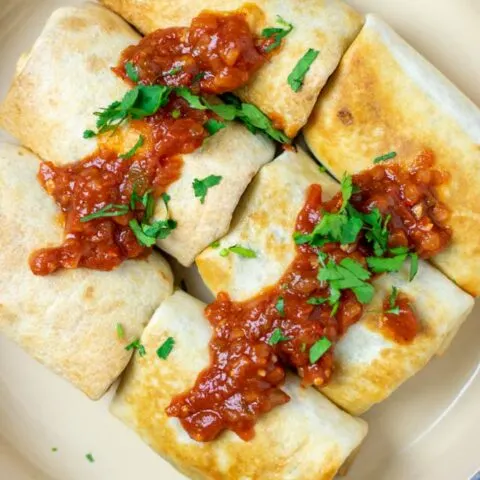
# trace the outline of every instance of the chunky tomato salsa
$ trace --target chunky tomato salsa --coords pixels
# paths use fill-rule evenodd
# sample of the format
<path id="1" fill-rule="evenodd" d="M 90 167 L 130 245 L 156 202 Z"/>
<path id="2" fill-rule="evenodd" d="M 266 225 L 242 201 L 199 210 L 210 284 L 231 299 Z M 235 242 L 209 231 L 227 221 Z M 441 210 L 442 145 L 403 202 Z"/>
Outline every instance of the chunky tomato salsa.
<path id="1" fill-rule="evenodd" d="M 182 154 L 190 153 L 202 145 L 205 139 L 225 127 L 224 118 L 231 121 L 236 115 L 237 107 L 233 105 L 219 105 L 217 101 L 205 98 L 202 94 L 222 94 L 243 86 L 266 60 L 262 45 L 267 40 L 253 36 L 244 14 L 203 13 L 193 20 L 190 27 L 162 29 L 144 37 L 138 44 L 129 47 L 122 53 L 119 65 L 112 70 L 132 87 L 123 98 L 97 111 L 97 131 L 84 131 L 84 138 L 98 137 L 98 148 L 94 153 L 72 165 L 60 167 L 48 162 L 42 163 L 38 177 L 40 182 L 61 208 L 65 219 L 65 240 L 61 246 L 41 249 L 31 254 L 30 265 L 34 274 L 47 275 L 61 268 L 83 267 L 110 271 L 126 259 L 144 257 L 158 238 L 165 238 L 176 226 L 176 219 L 153 220 L 153 207 L 171 183 L 180 178 L 182 167 Z M 282 137 L 257 108 L 250 104 L 241 115 L 254 130 L 255 120 L 269 127 L 268 134 Z M 125 131 L 135 132 L 135 138 L 123 152 L 115 148 Z M 247 113 L 253 116 L 250 123 Z"/>
<path id="2" fill-rule="evenodd" d="M 215 301 L 206 308 L 206 315 L 214 330 L 210 345 L 211 363 L 199 376 L 193 388 L 173 400 L 167 410 L 167 414 L 180 418 L 182 424 L 193 439 L 200 441 L 210 441 L 225 429 L 232 430 L 245 440 L 252 438 L 255 423 L 260 415 L 288 401 L 289 397 L 282 390 L 286 369 L 294 368 L 302 378 L 304 385 L 322 386 L 328 382 L 334 371 L 334 346 L 351 325 L 359 320 L 373 297 L 374 289 L 371 280 L 380 273 L 399 270 L 410 257 L 410 276 L 415 276 L 418 257 L 427 258 L 440 252 L 449 242 L 450 233 L 445 223 L 448 217 L 448 209 L 434 196 L 434 188 L 447 178 L 432 168 L 433 155 L 425 151 L 409 169 L 385 163 L 353 177 L 344 177 L 339 195 L 324 202 L 320 185 L 312 185 L 308 191 L 305 205 L 297 217 L 295 239 L 297 246 L 296 258 L 275 286 L 244 302 L 233 302 L 226 293 L 220 293 Z M 421 327 L 406 295 L 394 288 L 384 301 L 381 327 L 395 340 L 402 343 L 412 342 Z"/>

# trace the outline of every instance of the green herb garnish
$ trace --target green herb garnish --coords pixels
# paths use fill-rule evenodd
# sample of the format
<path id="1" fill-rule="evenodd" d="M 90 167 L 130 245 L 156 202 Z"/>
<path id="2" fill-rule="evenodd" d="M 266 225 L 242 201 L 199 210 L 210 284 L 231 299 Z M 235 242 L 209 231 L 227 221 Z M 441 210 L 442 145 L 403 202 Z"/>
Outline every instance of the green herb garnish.
<path id="1" fill-rule="evenodd" d="M 145 356 L 146 352 L 145 347 L 141 344 L 139 339 L 136 339 L 124 348 L 128 351 L 133 350 L 137 350 L 139 354 L 141 357 Z"/>
<path id="2" fill-rule="evenodd" d="M 144 138 L 141 134 L 133 147 L 125 153 L 124 154 L 120 154 L 119 157 L 123 159 L 127 159 L 131 158 L 144 143 Z"/>
<path id="3" fill-rule="evenodd" d="M 371 276 L 370 272 L 362 267 L 362 265 L 350 258 L 345 258 L 338 265 L 332 261 L 329 261 L 324 268 L 319 269 L 318 276 L 318 280 L 328 282 L 331 289 L 331 296 L 333 291 L 333 296 L 329 301 L 333 306 L 338 300 L 340 295 L 340 291 L 346 289 L 351 289 L 359 301 L 364 304 L 370 303 L 374 294 L 374 288 L 371 284 L 366 282 Z"/>
<path id="4" fill-rule="evenodd" d="M 146 247 L 152 247 L 156 242 L 156 240 L 164 239 L 168 237 L 172 231 L 177 227 L 177 221 L 170 219 L 156 221 L 151 224 L 143 223 L 139 223 L 137 219 L 133 219 L 128 223 L 140 244 Z"/>
<path id="5" fill-rule="evenodd" d="M 309 360 L 311 364 L 315 363 L 325 354 L 332 345 L 332 343 L 326 337 L 322 337 L 322 338 L 313 344 L 309 351 Z"/>
<path id="6" fill-rule="evenodd" d="M 181 116 L 181 111 L 178 109 L 174 109 L 171 113 L 172 118 L 177 119 Z"/>
<path id="7" fill-rule="evenodd" d="M 320 305 L 328 301 L 328 298 L 324 297 L 312 297 L 307 300 L 307 304 L 314 305 Z"/>
<path id="8" fill-rule="evenodd" d="M 164 203 L 166 208 L 168 208 L 168 203 L 170 202 L 171 198 L 171 196 L 165 192 L 161 194 L 161 197 Z"/>
<path id="9" fill-rule="evenodd" d="M 131 62 L 126 62 L 125 65 L 125 71 L 128 77 L 132 82 L 137 83 L 138 83 L 139 79 L 139 76 L 138 71 L 134 64 Z"/>
<path id="10" fill-rule="evenodd" d="M 117 323 L 116 326 L 116 330 L 117 336 L 119 339 L 123 339 L 125 335 L 124 329 L 121 323 Z"/>
<path id="11" fill-rule="evenodd" d="M 410 255 L 410 266 L 409 281 L 412 281 L 415 277 L 417 275 L 419 263 L 419 259 L 418 254 L 414 253 L 413 253 L 411 254 Z"/>
<path id="12" fill-rule="evenodd" d="M 87 460 L 91 463 L 95 463 L 93 462 L 95 461 L 93 455 L 91 453 L 87 453 L 85 456 Z"/>
<path id="13" fill-rule="evenodd" d="M 215 241 L 210 244 L 210 247 L 214 249 L 219 248 L 220 244 L 220 241 L 218 240 Z"/>
<path id="14" fill-rule="evenodd" d="M 228 256 L 230 252 L 238 255 L 245 258 L 256 258 L 256 252 L 250 249 L 237 244 L 227 248 L 225 248 L 219 251 L 220 256 L 224 257 Z"/>
<path id="15" fill-rule="evenodd" d="M 264 51 L 268 53 L 273 50 L 280 46 L 281 40 L 291 32 L 293 28 L 293 25 L 287 22 L 281 17 L 277 14 L 277 23 L 287 28 L 275 27 L 270 27 L 266 28 L 262 31 L 261 35 L 266 38 L 272 38 L 273 42 L 269 45 L 264 48 Z"/>
<path id="16" fill-rule="evenodd" d="M 222 122 L 215 119 L 211 118 L 204 124 L 205 129 L 207 130 L 210 135 L 214 135 L 216 133 L 220 130 L 226 128 L 226 124 Z"/>
<path id="17" fill-rule="evenodd" d="M 96 133 L 92 130 L 88 129 L 90 130 L 85 130 L 83 133 L 83 138 L 86 139 L 92 138 L 96 136 Z"/>
<path id="18" fill-rule="evenodd" d="M 175 342 L 174 338 L 169 336 L 157 350 L 156 352 L 158 357 L 162 359 L 167 359 L 173 349 Z"/>
<path id="19" fill-rule="evenodd" d="M 282 317 L 285 316 L 285 302 L 283 297 L 281 295 L 280 298 L 279 296 L 275 305 L 276 310 L 279 312 Z"/>
<path id="20" fill-rule="evenodd" d="M 304 79 L 312 64 L 318 56 L 319 51 L 310 48 L 297 63 L 296 65 L 288 77 L 288 83 L 294 92 L 298 92 L 303 85 Z"/>
<path id="21" fill-rule="evenodd" d="M 84 223 L 98 218 L 119 216 L 126 215 L 129 211 L 128 205 L 118 204 L 109 204 L 104 207 L 93 213 L 84 216 L 80 218 L 80 222 Z"/>
<path id="22" fill-rule="evenodd" d="M 368 257 L 367 260 L 368 265 L 373 272 L 377 273 L 392 272 L 396 272 L 400 270 L 403 264 L 407 258 L 407 254 L 403 254 L 388 258 L 384 257 Z"/>
<path id="23" fill-rule="evenodd" d="M 137 85 L 126 93 L 121 101 L 116 101 L 94 113 L 97 117 L 96 126 L 98 131 L 93 134 L 100 134 L 109 131 L 115 130 L 125 121 L 129 119 L 141 119 L 152 115 L 157 112 L 159 108 L 163 107 L 168 101 L 172 88 L 170 87 L 159 85 L 146 86 L 142 85 Z M 84 131 L 84 137 L 89 138 L 93 135 L 91 130 Z"/>
<path id="24" fill-rule="evenodd" d="M 209 189 L 219 184 L 224 177 L 215 175 L 210 175 L 203 179 L 199 179 L 195 178 L 192 184 L 193 189 L 195 197 L 200 198 L 200 203 L 204 205 L 205 199 Z"/>
<path id="25" fill-rule="evenodd" d="M 281 342 L 283 342 L 291 340 L 291 338 L 284 336 L 282 330 L 279 328 L 275 328 L 271 335 L 270 336 L 267 342 L 270 345 L 275 345 Z"/>
<path id="26" fill-rule="evenodd" d="M 56 447 L 52 447 L 51 450 L 53 452 L 57 452 L 58 450 L 58 448 Z"/>
<path id="27" fill-rule="evenodd" d="M 386 154 L 376 157 L 373 161 L 374 165 L 375 164 L 392 159 L 396 157 L 397 155 L 397 153 L 393 151 Z"/>

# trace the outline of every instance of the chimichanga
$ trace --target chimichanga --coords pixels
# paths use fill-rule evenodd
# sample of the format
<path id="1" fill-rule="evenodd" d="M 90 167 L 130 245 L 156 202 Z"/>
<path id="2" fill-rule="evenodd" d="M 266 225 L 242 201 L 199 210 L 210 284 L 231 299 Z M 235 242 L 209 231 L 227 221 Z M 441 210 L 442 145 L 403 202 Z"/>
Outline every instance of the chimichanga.
<path id="1" fill-rule="evenodd" d="M 402 383 L 417 372 L 437 353 L 442 352 L 473 306 L 473 299 L 426 262 L 420 261 L 418 273 L 410 283 L 408 261 L 399 272 L 384 274 L 373 280 L 375 294 L 361 317 L 336 344 L 334 358 L 335 366 L 332 378 L 322 391 L 332 400 L 350 413 L 360 414 L 387 397 Z M 324 196 L 328 200 L 340 187 L 325 173 L 321 173 L 316 164 L 301 149 L 297 153 L 286 152 L 261 170 L 245 194 L 234 218 L 231 231 L 221 240 L 219 248 L 209 248 L 196 259 L 200 274 L 213 293 L 226 292 L 236 301 L 249 299 L 266 288 L 277 283 L 295 257 L 295 246 L 292 236 L 297 216 L 305 200 L 307 188 L 312 182 L 321 185 Z M 410 343 L 404 344 L 391 337 L 382 326 L 383 316 L 382 304 L 394 286 L 408 297 L 420 324 L 420 330 Z M 238 255 L 221 256 L 222 249 L 239 244 L 256 252 L 256 258 L 244 258 Z"/>
<path id="2" fill-rule="evenodd" d="M 278 128 L 283 129 L 292 139 L 306 122 L 318 95 L 330 75 L 336 67 L 343 53 L 359 31 L 363 21 L 363 17 L 344 3 L 337 0 L 305 0 L 300 3 L 293 0 L 258 0 L 248 3 L 237 0 L 193 0 L 101 0 L 104 4 L 113 9 L 146 35 L 159 28 L 189 25 L 192 19 L 204 10 L 225 12 L 238 10 L 246 14 L 251 27 L 256 34 L 260 35 L 263 29 L 270 27 L 288 29 L 287 23 L 293 25 L 293 29 L 284 38 L 280 48 L 258 72 L 253 80 L 246 86 L 236 92 L 245 101 L 255 104 L 273 120 Z M 288 83 L 287 79 L 297 63 L 310 48 L 319 51 L 318 57 L 312 64 L 302 87 L 298 92 L 294 92 Z"/>
<path id="3" fill-rule="evenodd" d="M 88 4 L 81 7 L 62 8 L 54 12 L 28 56 L 23 58 L 6 99 L 0 107 L 0 125 L 43 159 L 58 165 L 65 165 L 79 160 L 96 150 L 96 140 L 83 138 L 83 131 L 95 128 L 95 111 L 120 99 L 129 89 L 128 85 L 114 74 L 110 69 L 118 63 L 122 51 L 131 44 L 136 44 L 141 37 L 118 16 L 100 5 Z M 274 154 L 274 144 L 262 135 L 255 135 L 239 124 L 229 123 L 227 127 L 205 141 L 201 147 L 192 153 L 183 155 L 183 165 L 179 179 L 166 188 L 171 198 L 168 207 L 169 214 L 177 223 L 177 227 L 165 240 L 158 240 L 158 245 L 185 265 L 192 263 L 196 254 L 227 231 L 233 211 L 244 190 L 261 165 L 271 160 Z M 202 179 L 211 175 L 223 176 L 221 183 L 210 191 L 203 204 L 195 197 L 191 182 L 196 178 Z M 113 136 L 108 146 L 118 152 L 127 152 L 140 136 L 133 125 L 126 133 Z M 163 202 L 158 202 L 154 220 L 165 219 L 165 210 Z"/>
<path id="4" fill-rule="evenodd" d="M 69 381 L 93 399 L 99 398 L 120 374 L 128 363 L 132 353 L 125 348 L 132 341 L 139 337 L 146 323 L 160 303 L 171 293 L 173 286 L 172 273 L 166 261 L 155 252 L 145 260 L 127 261 L 112 273 L 84 269 L 64 270 L 46 277 L 35 276 L 30 270 L 28 258 L 33 251 L 46 245 L 58 243 L 64 235 L 59 220 L 59 210 L 39 184 L 36 177 L 40 160 L 26 149 L 3 142 L 0 146 L 0 218 L 2 225 L 0 236 L 0 331 L 10 337 L 35 358 Z"/>
<path id="5" fill-rule="evenodd" d="M 368 431 L 365 421 L 351 417 L 336 407 L 312 388 L 302 389 L 294 376 L 288 376 L 283 388 L 291 398 L 289 402 L 269 412 L 256 424 L 254 439 L 242 442 L 233 432 L 226 432 L 212 442 L 206 443 L 195 442 L 185 433 L 178 419 L 168 417 L 165 410 L 172 398 L 192 386 L 196 377 L 209 362 L 208 344 L 212 330 L 204 317 L 204 304 L 180 290 L 161 304 L 142 335 L 141 341 L 147 352 L 143 358 L 137 356 L 128 368 L 111 406 L 111 412 L 132 429 L 157 452 L 191 479 L 218 479 L 233 480 L 242 479 L 275 480 L 332 479 L 345 461 L 360 444 Z M 170 336 L 176 343 L 167 359 L 158 358 L 155 351 Z"/>
<path id="6" fill-rule="evenodd" d="M 418 155 L 425 151 L 433 152 L 434 166 L 450 175 L 448 181 L 437 188 L 438 197 L 450 208 L 449 224 L 453 235 L 451 245 L 443 252 L 431 259 L 433 263 L 458 284 L 473 295 L 480 295 L 480 243 L 479 239 L 480 199 L 479 195 L 480 179 L 478 168 L 480 161 L 480 110 L 440 73 L 378 17 L 369 14 L 364 28 L 348 50 L 335 74 L 324 90 L 305 129 L 305 139 L 313 154 L 339 179 L 345 171 L 355 173 L 371 167 L 375 159 L 390 153 L 392 163 L 412 164 Z"/>

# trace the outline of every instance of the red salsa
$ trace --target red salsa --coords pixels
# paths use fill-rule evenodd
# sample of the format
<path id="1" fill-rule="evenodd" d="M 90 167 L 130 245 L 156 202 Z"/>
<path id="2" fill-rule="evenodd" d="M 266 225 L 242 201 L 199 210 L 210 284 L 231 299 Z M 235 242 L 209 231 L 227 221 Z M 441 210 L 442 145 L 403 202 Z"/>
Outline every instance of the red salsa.
<path id="1" fill-rule="evenodd" d="M 140 197 L 149 191 L 156 200 L 181 175 L 182 163 L 181 155 L 195 151 L 209 135 L 205 125 L 209 119 L 217 117 L 210 111 L 191 108 L 186 100 L 171 92 L 168 103 L 154 114 L 141 120 L 131 120 L 130 125 L 139 136 L 140 146 L 130 157 L 112 146 L 119 143 L 117 137 L 124 134 L 120 131 L 109 131 L 99 136 L 97 150 L 86 158 L 68 166 L 58 167 L 49 162 L 42 163 L 38 177 L 40 182 L 60 207 L 65 217 L 65 240 L 61 246 L 41 249 L 31 254 L 30 265 L 34 274 L 47 275 L 61 268 L 83 267 L 102 270 L 112 270 L 126 259 L 144 257 L 151 250 L 139 242 L 128 223 L 133 219 L 141 222 L 145 217 L 145 207 L 138 200 L 124 215 L 104 216 L 85 221 L 91 215 L 111 205 L 116 206 L 107 210 L 120 212 L 129 205 L 134 191 Z M 119 65 L 113 69 L 116 74 L 132 83 L 126 72 L 126 62 L 133 68 L 139 85 L 191 86 L 199 94 L 206 93 L 217 94 L 232 90 L 244 85 L 265 60 L 261 52 L 259 42 L 252 33 L 244 15 L 239 13 L 225 14 L 203 13 L 193 20 L 190 27 L 159 30 L 145 37 L 136 45 L 130 46 L 122 53 Z"/>
<path id="2" fill-rule="evenodd" d="M 254 436 L 254 426 L 260 415 L 288 401 L 289 397 L 281 390 L 287 368 L 294 368 L 303 379 L 303 385 L 325 386 L 334 372 L 334 346 L 351 325 L 361 318 L 365 306 L 350 289 L 341 290 L 336 307 L 326 300 L 330 294 L 328 282 L 317 279 L 319 272 L 328 260 L 337 265 L 346 258 L 368 270 L 367 258 L 374 254 L 362 231 L 355 242 L 347 245 L 329 241 L 318 247 L 307 244 L 298 245 L 295 259 L 275 286 L 267 289 L 248 301 L 233 302 L 226 293 L 220 293 L 215 301 L 206 308 L 206 315 L 213 328 L 213 336 L 210 345 L 211 365 L 201 373 L 192 389 L 173 399 L 166 413 L 178 417 L 189 435 L 197 441 L 211 441 L 224 429 L 230 429 L 246 441 Z M 435 197 L 432 189 L 446 179 L 432 167 L 433 157 L 426 151 L 409 170 L 385 163 L 353 177 L 354 190 L 349 203 L 358 211 L 366 213 L 376 208 L 389 220 L 386 224 L 389 248 L 409 246 L 425 258 L 440 252 L 450 240 L 450 233 L 445 224 L 449 212 Z M 411 343 L 420 328 L 407 296 L 401 293 L 393 300 L 386 299 L 385 310 L 396 313 L 383 313 L 381 327 L 399 343 Z M 309 188 L 305 204 L 297 217 L 296 232 L 310 234 L 326 213 L 339 213 L 343 201 L 341 192 L 327 202 L 322 201 L 321 186 L 313 185 Z"/>

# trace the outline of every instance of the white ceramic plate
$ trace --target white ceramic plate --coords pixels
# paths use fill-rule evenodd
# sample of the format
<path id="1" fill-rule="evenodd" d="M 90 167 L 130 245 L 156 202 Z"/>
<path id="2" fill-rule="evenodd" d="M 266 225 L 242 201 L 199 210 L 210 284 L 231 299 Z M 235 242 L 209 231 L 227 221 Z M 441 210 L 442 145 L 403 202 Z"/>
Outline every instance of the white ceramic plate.
<path id="1" fill-rule="evenodd" d="M 58 480 L 121 480 L 142 479 L 181 480 L 182 476 L 145 446 L 133 433 L 107 413 L 111 394 L 96 404 L 38 364 L 10 342 L 2 338 L 0 342 L 0 451 L 0 478 L 7 480 L 47 479 Z M 365 416 L 370 425 L 370 432 L 346 480 L 467 480 L 480 469 L 480 366 L 480 306 L 479 302 L 446 355 L 434 360 L 418 375 L 404 385 L 387 401 L 376 407 Z M 352 4 L 361 10 L 379 13 L 422 53 L 438 67 L 478 104 L 480 104 L 480 0 L 351 0 Z M 0 0 L 0 97 L 4 97 L 18 56 L 29 47 L 40 32 L 44 22 L 53 10 L 62 5 L 81 2 L 74 0 Z M 190 271 L 186 281 L 192 292 L 204 297 L 205 292 Z M 84 456 L 91 452 L 96 462 L 90 463 Z"/>

